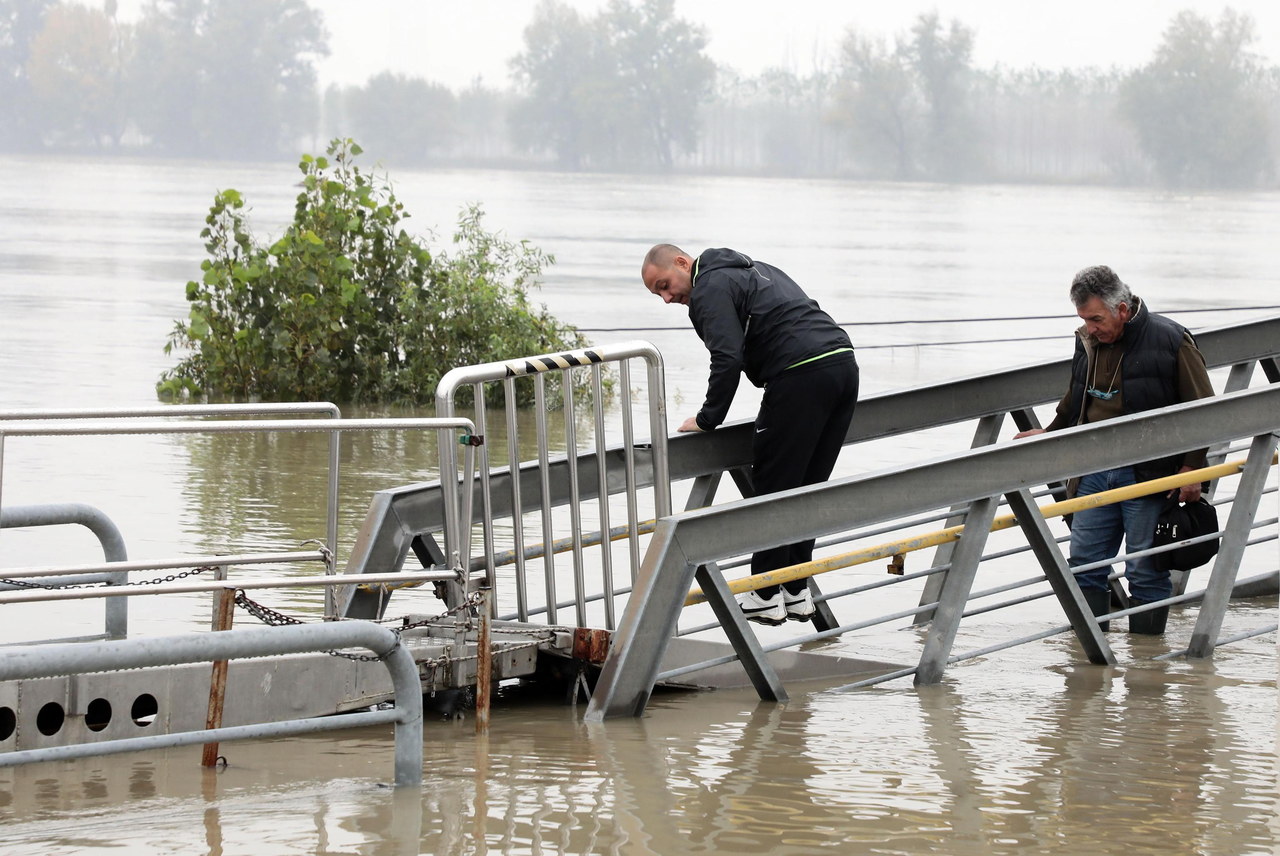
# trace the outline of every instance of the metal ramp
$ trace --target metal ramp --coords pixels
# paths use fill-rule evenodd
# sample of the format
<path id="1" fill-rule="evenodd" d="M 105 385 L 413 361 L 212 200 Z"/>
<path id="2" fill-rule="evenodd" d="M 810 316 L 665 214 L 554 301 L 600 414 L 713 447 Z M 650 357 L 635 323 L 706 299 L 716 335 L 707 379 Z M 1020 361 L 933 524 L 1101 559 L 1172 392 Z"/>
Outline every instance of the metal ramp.
<path id="1" fill-rule="evenodd" d="M 495 575 L 495 556 L 527 561 L 571 553 L 576 585 L 572 598 L 529 606 L 498 613 L 504 619 L 554 623 L 557 609 L 572 610 L 578 623 L 614 629 L 612 617 L 580 621 L 591 604 L 625 602 L 629 611 L 650 596 L 648 576 L 670 574 L 681 579 L 669 595 L 671 613 L 647 607 L 642 631 L 633 631 L 625 618 L 614 638 L 614 654 L 636 648 L 635 632 L 652 645 L 659 662 L 646 665 L 653 681 L 710 685 L 740 680 L 777 649 L 751 650 L 754 633 L 734 630 L 733 608 L 706 624 L 677 629 L 679 589 L 696 581 L 709 591 L 733 564 L 714 561 L 746 554 L 764 543 L 750 534 L 734 541 L 732 549 L 716 541 L 731 520 L 718 516 L 725 506 L 710 507 L 727 473 L 743 495 L 750 495 L 750 423 L 744 421 L 707 434 L 673 435 L 666 450 L 666 479 L 690 485 L 685 514 L 657 521 L 630 516 L 622 529 L 631 542 L 650 532 L 644 564 L 617 578 L 606 570 L 605 582 L 591 589 L 581 584 L 588 571 L 581 552 L 607 539 L 571 520 L 557 530 L 546 522 L 552 511 L 569 512 L 632 489 L 662 489 L 662 471 L 648 443 L 612 444 L 576 455 L 547 458 L 539 443 L 540 459 L 510 467 L 480 468 L 472 492 L 485 498 L 473 521 L 486 538 L 486 549 L 469 553 L 473 584 L 530 586 L 530 573 L 518 563 L 510 580 Z M 1020 429 L 1039 425 L 1033 408 L 1057 400 L 1070 363 L 1065 360 L 872 397 L 861 401 L 846 446 L 959 423 L 976 422 L 972 445 L 976 450 L 998 441 L 1006 416 Z M 395 572 L 412 551 L 426 568 L 437 565 L 448 551 L 436 540 L 445 531 L 448 485 L 419 483 L 377 494 L 346 574 Z M 1259 367 L 1272 384 L 1280 380 L 1280 317 L 1198 332 L 1197 337 L 1210 368 L 1230 367 L 1225 392 L 1248 389 Z M 913 482 L 888 474 L 877 488 L 924 498 L 922 509 L 886 511 L 878 497 L 852 507 L 826 534 L 826 545 L 841 543 L 854 521 L 860 527 L 884 520 L 885 530 L 913 513 L 938 512 L 940 465 L 931 461 Z M 1074 462 L 1085 447 L 1041 445 L 1021 448 L 1023 453 L 1052 458 L 1040 471 L 1027 459 L 1023 482 L 990 485 L 993 497 L 1009 495 L 1016 507 L 1029 510 L 1034 485 L 1051 484 L 1077 472 Z M 954 550 L 982 551 L 973 537 L 939 546 L 919 606 L 905 613 L 919 627 L 934 622 L 944 586 L 963 583 L 946 570 L 970 560 Z M 847 499 L 824 496 L 804 502 L 785 528 L 766 526 L 785 507 L 779 495 L 733 505 L 758 505 L 758 513 L 732 531 L 768 532 L 792 540 L 812 522 L 817 505 L 840 507 Z M 660 574 L 650 568 L 673 520 L 696 534 L 678 544 L 690 556 L 714 556 L 703 580 L 698 571 L 668 567 Z M 723 669 L 738 653 L 707 657 L 701 677 L 681 648 L 691 635 L 710 629 L 727 633 L 731 647 L 749 652 L 743 663 Z M 974 514 L 994 514 L 996 505 L 961 489 L 934 518 L 955 527 Z M 840 623 L 829 598 L 810 580 L 820 608 L 813 628 L 820 634 L 860 626 Z M 344 598 L 348 616 L 380 614 L 392 592 L 387 588 L 367 613 L 371 599 Z M 521 540 L 518 520 L 530 513 L 543 516 L 541 535 Z M 516 532 L 514 549 L 491 548 L 493 532 L 503 527 Z M 995 459 L 967 458 L 952 478 L 969 478 L 968 468 L 987 469 Z M 1215 446 L 1211 462 L 1224 460 L 1229 429 L 1203 442 Z M 1135 458 L 1149 446 L 1149 426 L 1134 447 Z M 1272 577 L 1245 583 L 1265 591 L 1273 588 Z M 539 370 L 572 370 L 573 364 L 543 363 Z M 1105 639 L 1092 644 L 1094 657 L 1105 660 Z M 1269 400 L 1243 403 L 1242 410 L 1274 406 Z M 1046 531 L 1032 525 L 1031 541 L 1047 541 Z M 713 521 L 704 529 L 696 524 L 701 514 Z M 781 683 L 776 675 L 764 685 Z"/>

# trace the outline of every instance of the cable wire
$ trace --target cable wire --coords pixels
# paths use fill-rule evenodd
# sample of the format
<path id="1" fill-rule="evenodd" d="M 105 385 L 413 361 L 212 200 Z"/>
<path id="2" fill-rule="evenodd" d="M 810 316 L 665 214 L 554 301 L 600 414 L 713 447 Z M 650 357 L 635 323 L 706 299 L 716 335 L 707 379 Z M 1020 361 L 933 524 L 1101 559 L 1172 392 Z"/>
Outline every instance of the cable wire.
<path id="1" fill-rule="evenodd" d="M 890 326 L 908 324 L 940 324 L 1056 320 L 1062 320 L 1066 315 L 1052 315 L 1002 316 L 996 317 L 915 319 L 880 321 L 838 322 L 839 327 Z M 690 328 L 683 326 L 654 326 L 598 328 L 582 327 L 575 328 L 580 332 L 593 333 L 684 331 Z M 1280 305 L 1260 305 L 1254 306 L 1170 310 L 1160 313 L 1165 315 L 1268 310 L 1280 309 Z M 931 345 L 966 344 L 1012 341 L 1029 341 L 1039 339 L 1064 338 L 1059 335 L 1024 339 L 979 340 L 952 342 L 940 342 L 919 343 Z M 872 347 L 908 347 L 917 346 L 916 342 L 899 345 L 885 345 Z"/>

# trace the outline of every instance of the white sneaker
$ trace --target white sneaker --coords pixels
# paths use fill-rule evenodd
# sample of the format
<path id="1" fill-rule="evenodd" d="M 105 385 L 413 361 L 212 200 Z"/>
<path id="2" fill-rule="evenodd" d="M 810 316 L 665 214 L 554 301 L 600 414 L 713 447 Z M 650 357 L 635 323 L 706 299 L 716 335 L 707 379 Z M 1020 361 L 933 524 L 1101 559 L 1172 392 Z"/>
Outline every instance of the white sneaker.
<path id="1" fill-rule="evenodd" d="M 786 618 L 794 621 L 809 621 L 815 613 L 815 607 L 809 590 L 807 587 L 798 594 L 793 594 L 783 588 L 781 592 L 783 598 Z"/>
<path id="2" fill-rule="evenodd" d="M 776 593 L 772 598 L 762 598 L 757 591 L 749 591 L 737 596 L 737 602 L 748 620 L 768 625 L 775 626 L 785 623 L 787 617 L 787 613 L 781 592 Z"/>

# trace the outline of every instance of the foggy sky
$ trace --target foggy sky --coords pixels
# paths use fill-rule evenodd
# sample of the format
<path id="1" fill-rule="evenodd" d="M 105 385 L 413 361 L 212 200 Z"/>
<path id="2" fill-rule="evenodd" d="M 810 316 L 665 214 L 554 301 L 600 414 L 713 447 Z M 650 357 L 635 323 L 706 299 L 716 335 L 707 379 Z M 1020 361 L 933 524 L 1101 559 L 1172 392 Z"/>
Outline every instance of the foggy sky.
<path id="1" fill-rule="evenodd" d="M 944 21 L 956 18 L 976 31 L 974 65 L 1042 68 L 1135 67 L 1148 61 L 1172 16 L 1186 8 L 1216 20 L 1225 6 L 1253 15 L 1259 40 L 1254 49 L 1272 62 L 1280 62 L 1280 2 L 1265 0 L 1087 0 L 1051 3 L 1010 0 L 956 0 L 891 4 L 865 1 L 788 0 L 784 3 L 744 3 L 739 0 L 676 0 L 676 16 L 705 26 L 710 38 L 707 53 L 712 59 L 751 77 L 770 67 L 782 67 L 803 76 L 834 63 L 840 41 L 849 25 L 886 38 L 906 31 L 920 13 L 938 9 Z M 321 83 L 362 84 L 379 71 L 390 70 L 461 88 L 480 78 L 486 86 L 504 88 L 509 85 L 507 60 L 522 49 L 522 34 L 536 6 L 536 0 L 309 0 L 326 15 L 332 55 L 319 64 Z M 563 0 L 589 16 L 605 6 L 607 0 Z"/>

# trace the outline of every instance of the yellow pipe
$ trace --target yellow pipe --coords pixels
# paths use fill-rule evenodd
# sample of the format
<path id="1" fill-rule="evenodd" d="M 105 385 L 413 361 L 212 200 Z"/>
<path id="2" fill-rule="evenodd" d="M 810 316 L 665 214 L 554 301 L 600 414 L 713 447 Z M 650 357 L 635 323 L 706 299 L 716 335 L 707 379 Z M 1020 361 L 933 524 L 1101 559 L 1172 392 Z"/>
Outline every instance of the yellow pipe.
<path id="1" fill-rule="evenodd" d="M 819 574 L 927 548 L 958 540 L 964 529 L 963 524 L 917 536 L 778 569 L 770 572 L 728 580 L 728 588 L 735 595 L 773 585 L 802 579 Z M 1190 484 L 1218 479 L 1239 473 L 1246 463 L 1242 459 L 1125 487 L 1049 504 L 1039 509 L 1045 518 L 1055 517 L 1138 497 L 1167 491 Z M 990 532 L 1011 528 L 1017 524 L 1015 515 L 1006 515 L 994 519 Z M 688 606 L 707 601 L 706 595 L 698 588 L 693 588 L 683 604 Z M 1273 456 L 1272 465 L 1277 463 L 1278 456 Z"/>

